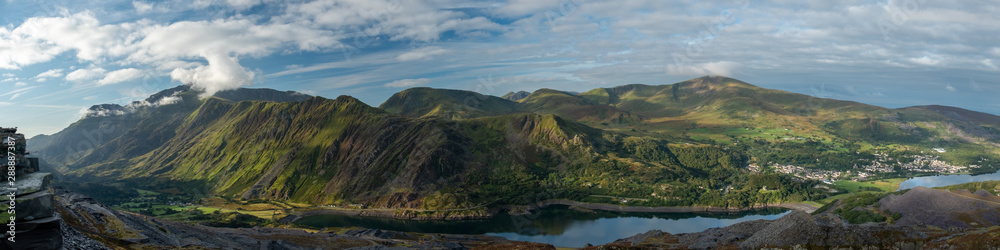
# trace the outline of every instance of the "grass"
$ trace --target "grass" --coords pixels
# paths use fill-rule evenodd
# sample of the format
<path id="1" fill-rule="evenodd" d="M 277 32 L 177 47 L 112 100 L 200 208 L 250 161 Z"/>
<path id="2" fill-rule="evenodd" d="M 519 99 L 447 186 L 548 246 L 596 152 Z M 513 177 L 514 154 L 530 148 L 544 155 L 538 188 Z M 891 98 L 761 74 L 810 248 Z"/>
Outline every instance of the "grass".
<path id="1" fill-rule="evenodd" d="M 192 208 L 197 209 L 207 214 L 213 213 L 217 211 L 221 213 L 228 213 L 233 212 L 250 215 L 263 219 L 270 220 L 274 214 L 276 210 L 246 211 L 212 207 L 193 206 L 165 205 L 154 205 L 152 209 L 164 208 L 174 210 L 178 212 L 181 212 Z M 166 219 L 174 219 L 183 220 L 188 219 L 186 215 L 179 213 L 175 214 L 165 215 L 156 215 L 159 217 Z M 279 215 L 283 214 L 278 209 Z"/>
<path id="2" fill-rule="evenodd" d="M 819 201 L 823 204 L 828 204 L 832 202 L 834 202 L 838 200 L 852 195 L 852 193 L 844 193 L 842 194 L 834 195 L 821 200 Z"/>
<path id="3" fill-rule="evenodd" d="M 834 183 L 835 188 L 848 191 L 848 193 L 839 194 L 837 195 L 828 197 L 819 201 L 823 204 L 826 204 L 856 194 L 870 193 L 893 192 L 899 188 L 900 183 L 906 180 L 906 178 L 894 178 L 892 179 L 888 179 L 869 181 L 859 181 L 841 180 Z M 881 191 L 867 190 L 860 190 L 864 187 L 871 187 L 879 189 Z"/>
<path id="4" fill-rule="evenodd" d="M 899 187 L 900 183 L 906 180 L 905 178 L 895 178 L 893 179 L 889 179 L 870 181 L 857 181 L 842 180 L 835 182 L 835 187 L 842 190 L 846 190 L 853 193 L 861 191 L 862 187 L 872 187 L 877 188 L 885 192 L 892 192 L 896 191 Z M 866 191 L 874 191 L 872 190 L 863 190 Z"/>
<path id="5" fill-rule="evenodd" d="M 140 195 L 145 196 L 154 196 L 161 195 L 159 194 L 161 193 L 152 191 L 140 189 L 135 189 Z"/>

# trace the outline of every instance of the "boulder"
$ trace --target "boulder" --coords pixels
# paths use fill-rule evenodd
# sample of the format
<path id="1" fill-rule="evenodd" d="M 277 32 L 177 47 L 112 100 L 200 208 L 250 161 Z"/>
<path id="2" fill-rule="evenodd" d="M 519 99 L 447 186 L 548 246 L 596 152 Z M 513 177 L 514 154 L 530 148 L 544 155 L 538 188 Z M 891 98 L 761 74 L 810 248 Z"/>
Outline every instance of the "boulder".
<path id="1" fill-rule="evenodd" d="M 62 246 L 62 234 L 58 217 L 51 216 L 46 218 L 17 223 L 15 224 L 16 229 L 13 242 L 7 239 L 12 236 L 8 233 L 4 233 L 4 239 L 0 244 L 0 249 L 60 249 Z"/>
<path id="2" fill-rule="evenodd" d="M 25 195 L 45 190 L 47 190 L 53 178 L 51 173 L 44 172 L 46 173 L 35 173 L 27 174 L 20 176 L 16 177 L 15 184 L 13 188 L 17 190 L 16 191 L 17 195 Z M 7 200 L 7 198 L 0 198 L 0 200 Z"/>
<path id="3" fill-rule="evenodd" d="M 45 191 L 37 192 L 26 195 L 16 197 L 16 201 L 15 212 L 16 222 L 27 221 L 54 216 L 53 215 L 53 195 L 47 190 Z M 9 217 L 4 219 L 4 221 L 9 220 Z M 4 200 L 8 199 L 5 195 Z"/>

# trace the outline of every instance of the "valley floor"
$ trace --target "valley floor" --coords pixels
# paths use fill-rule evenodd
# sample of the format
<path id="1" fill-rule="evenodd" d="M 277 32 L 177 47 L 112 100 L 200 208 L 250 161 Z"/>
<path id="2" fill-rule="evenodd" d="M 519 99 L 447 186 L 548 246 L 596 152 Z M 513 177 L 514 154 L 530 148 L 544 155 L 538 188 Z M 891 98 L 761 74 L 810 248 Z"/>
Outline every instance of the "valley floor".
<path id="1" fill-rule="evenodd" d="M 650 207 L 617 205 L 611 204 L 591 203 L 560 199 L 554 199 L 541 201 L 535 205 L 523 206 L 517 206 L 509 205 L 489 210 L 478 208 L 459 210 L 419 210 L 397 209 L 356 209 L 325 207 L 309 207 L 293 212 L 288 216 L 278 221 L 283 224 L 289 224 L 303 217 L 326 214 L 404 219 L 413 220 L 452 220 L 485 219 L 490 218 L 502 212 L 508 212 L 515 215 L 526 214 L 533 210 L 553 205 L 565 205 L 571 208 L 584 211 L 591 210 L 597 210 L 628 213 L 634 212 L 641 213 L 690 213 L 694 212 L 725 213 L 742 212 L 757 209 L 778 207 L 810 213 L 814 211 L 819 207 L 813 204 L 804 202 L 794 203 L 789 202 L 783 203 L 761 204 L 745 208 L 732 208 L 705 206 L 666 207 Z"/>

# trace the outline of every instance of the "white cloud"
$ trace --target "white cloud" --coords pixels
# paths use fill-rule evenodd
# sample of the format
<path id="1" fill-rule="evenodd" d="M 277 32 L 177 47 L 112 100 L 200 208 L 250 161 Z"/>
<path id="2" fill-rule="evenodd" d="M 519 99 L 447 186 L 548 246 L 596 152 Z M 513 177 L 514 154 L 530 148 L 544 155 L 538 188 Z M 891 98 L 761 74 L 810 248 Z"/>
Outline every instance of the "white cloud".
<path id="1" fill-rule="evenodd" d="M 205 97 L 213 95 L 217 92 L 249 85 L 256 74 L 242 67 L 234 57 L 229 57 L 219 53 L 206 55 L 209 65 L 203 65 L 188 69 L 177 68 L 170 73 L 171 78 L 186 84 L 190 85 L 195 89 L 205 92 L 200 96 Z"/>
<path id="2" fill-rule="evenodd" d="M 19 27 L 9 31 L 5 28 L 0 28 L 0 68 L 17 69 L 23 66 L 50 61 L 57 55 L 72 50 L 76 52 L 76 57 L 85 61 L 100 61 L 108 56 L 119 56 L 129 52 L 130 48 L 122 43 L 134 38 L 134 30 L 146 24 L 141 21 L 137 23 L 126 23 L 115 25 L 101 25 L 91 12 L 86 11 L 59 17 L 35 17 L 27 19 Z"/>
<path id="3" fill-rule="evenodd" d="M 10 77 L 14 77 L 17 76 L 11 73 L 4 73 L 1 75 L 0 76 L 10 78 Z"/>
<path id="4" fill-rule="evenodd" d="M 984 59 L 980 61 L 981 63 L 982 64 L 987 67 L 993 69 L 998 69 L 998 68 L 993 62 L 991 59 Z"/>
<path id="5" fill-rule="evenodd" d="M 154 106 L 161 106 L 175 104 L 180 102 L 184 99 L 180 96 L 181 92 L 179 91 L 178 91 L 169 96 L 165 97 L 162 98 L 155 103 L 151 104 Z"/>
<path id="6" fill-rule="evenodd" d="M 526 15 L 544 13 L 544 11 L 550 11 L 560 13 L 559 11 L 566 12 L 574 7 L 575 3 L 568 0 L 511 0 L 500 7 L 495 9 L 496 13 L 504 16 L 511 17 L 522 16 Z M 567 6 L 560 8 L 560 4 L 564 4 Z"/>
<path id="7" fill-rule="evenodd" d="M 102 106 L 97 106 L 89 108 L 80 109 L 79 113 L 86 117 L 95 117 L 118 116 L 133 113 L 142 108 L 147 107 L 156 107 L 174 104 L 181 102 L 183 99 L 180 95 L 182 91 L 177 91 L 168 96 L 162 98 L 153 103 L 146 100 L 136 101 L 128 104 L 118 109 L 108 109 Z M 88 96 L 83 99 L 92 100 L 97 98 L 97 96 Z"/>
<path id="8" fill-rule="evenodd" d="M 3 94 L 0 94 L 0 96 L 11 96 L 8 100 L 12 100 L 31 90 L 32 89 L 36 88 L 38 86 L 30 86 L 32 87 L 27 87 L 16 89 L 7 93 Z"/>
<path id="9" fill-rule="evenodd" d="M 382 36 L 388 36 L 391 41 L 405 40 L 428 41 L 437 41 L 441 33 L 449 31 L 463 33 L 479 30 L 499 31 L 505 28 L 484 17 L 469 17 L 464 13 L 456 11 L 441 9 L 427 2 L 419 1 L 373 0 L 322 0 L 305 3 L 289 5 L 287 13 L 281 17 L 285 22 L 305 24 L 311 27 L 326 29 L 333 28 L 343 29 L 360 39 L 355 41 L 350 46 L 363 48 L 371 45 L 372 40 Z"/>
<path id="10" fill-rule="evenodd" d="M 719 76 L 732 76 L 733 71 L 742 66 L 740 63 L 728 61 L 719 61 L 715 62 L 694 64 L 671 64 L 666 67 L 667 74 L 671 75 L 694 76 L 708 75 Z"/>
<path id="11" fill-rule="evenodd" d="M 261 0 L 228 0 L 224 1 L 230 6 L 238 10 L 245 10 L 253 7 L 257 5 L 261 4 Z"/>
<path id="12" fill-rule="evenodd" d="M 492 74 L 504 80 L 524 79 L 510 83 L 512 87 L 539 86 L 559 89 L 603 87 L 631 83 L 662 84 L 692 76 L 746 74 L 765 85 L 781 76 L 796 78 L 809 73 L 835 73 L 870 78 L 873 71 L 888 77 L 905 76 L 917 65 L 933 78 L 957 79 L 943 70 L 961 68 L 988 87 L 982 71 L 995 72 L 1000 49 L 989 35 L 1000 32 L 1000 18 L 988 15 L 991 5 L 927 2 L 902 25 L 892 25 L 885 35 L 876 24 L 891 17 L 882 4 L 855 0 L 835 4 L 816 2 L 774 1 L 742 8 L 737 3 L 672 2 L 652 0 L 608 1 L 526 0 L 463 2 L 452 0 L 407 1 L 385 0 L 322 0 L 303 2 L 202 0 L 197 3 L 166 1 L 133 0 L 131 8 L 85 11 L 72 9 L 46 17 L 22 18 L 0 27 L 0 68 L 10 69 L 55 60 L 77 63 L 78 67 L 136 68 L 175 73 L 171 78 L 206 89 L 238 88 L 260 76 L 240 63 L 252 60 L 275 78 L 304 84 L 289 88 L 311 88 L 328 93 L 331 86 L 347 87 L 337 93 L 353 94 L 401 79 L 432 75 L 434 83 L 474 90 L 476 77 Z M 70 69 L 64 71 L 66 79 L 102 80 L 107 72 Z M 274 54 L 302 56 L 303 60 L 281 71 L 288 59 L 269 61 Z M 342 81 L 316 81 L 342 70 L 353 73 Z M 864 97 L 866 92 L 899 93 L 899 88 L 858 89 L 856 97 Z M 151 15 L 164 9 L 185 9 L 185 14 Z M 689 62 L 674 64 L 673 53 L 689 57 Z M 33 27 L 52 27 L 55 31 L 28 32 Z M 860 84 L 842 77 L 826 81 Z M 383 93 L 365 93 L 359 96 L 378 99 Z M 597 65 L 586 69 L 570 68 L 577 64 Z M 350 57 L 340 50 L 346 45 L 351 52 Z M 243 14 L 241 8 L 262 10 Z M 503 19 L 503 27 L 490 20 Z M 904 80 L 883 83 L 891 86 Z"/>
<path id="13" fill-rule="evenodd" d="M 278 52 L 285 53 L 321 51 L 326 52 L 346 46 L 362 48 L 382 41 L 381 37 L 388 37 L 392 40 L 436 41 L 443 32 L 454 31 L 458 35 L 485 30 L 498 31 L 504 28 L 484 17 L 470 17 L 464 12 L 441 9 L 426 2 L 383 0 L 322 0 L 305 3 L 285 3 L 273 1 L 247 0 L 201 1 L 185 6 L 170 2 L 153 3 L 141 0 L 134 0 L 132 6 L 137 13 L 157 12 L 178 7 L 199 9 L 224 3 L 240 11 L 264 4 L 279 5 L 277 15 L 269 18 L 236 14 L 203 20 L 186 20 L 171 22 L 162 22 L 151 19 L 105 24 L 91 11 L 72 12 L 64 10 L 62 16 L 29 18 L 17 26 L 0 27 L 0 69 L 19 69 L 24 66 L 51 61 L 58 55 L 68 52 L 73 53 L 80 62 L 93 64 L 96 68 L 75 70 L 66 74 L 66 80 L 73 81 L 98 79 L 107 73 L 98 67 L 113 61 L 120 66 L 148 66 L 171 73 L 172 78 L 211 92 L 242 86 L 250 83 L 255 75 L 242 67 L 236 58 L 258 58 Z M 428 60 L 447 51 L 437 46 L 400 55 L 400 60 Z M 133 71 L 110 72 L 98 83 L 103 85 L 116 83 L 137 77 Z M 340 44 L 342 40 L 355 42 L 349 45 Z"/>
<path id="14" fill-rule="evenodd" d="M 142 77 L 143 71 L 133 68 L 126 68 L 107 73 L 103 79 L 97 82 L 98 85 L 107 85 L 119 83 L 128 81 L 136 79 Z"/>
<path id="15" fill-rule="evenodd" d="M 433 58 L 433 56 L 445 54 L 449 51 L 438 46 L 430 46 L 412 50 L 405 53 L 401 54 L 397 57 L 397 60 L 402 62 L 420 60 L 427 60 Z"/>
<path id="16" fill-rule="evenodd" d="M 28 85 L 27 83 L 23 82 L 17 82 L 16 81 L 15 86 L 20 87 L 20 86 L 24 86 Z"/>
<path id="17" fill-rule="evenodd" d="M 930 66 L 934 66 L 939 64 L 941 61 L 937 59 L 933 59 L 927 56 L 922 56 L 924 57 L 916 58 L 910 58 L 909 61 L 913 63 Z"/>
<path id="18" fill-rule="evenodd" d="M 154 6 L 152 3 L 146 3 L 138 1 L 133 1 L 132 3 L 137 12 L 141 14 L 153 10 Z"/>
<path id="19" fill-rule="evenodd" d="M 52 69 L 39 74 L 35 78 L 35 79 L 40 81 L 41 82 L 48 78 L 55 78 L 62 77 L 63 75 L 63 69 Z"/>
<path id="20" fill-rule="evenodd" d="M 431 82 L 431 79 L 424 78 L 420 78 L 418 79 L 406 79 L 398 80 L 385 84 L 386 87 L 400 88 L 418 86 L 425 85 Z"/>
<path id="21" fill-rule="evenodd" d="M 102 68 L 89 68 L 87 69 L 79 69 L 72 72 L 66 75 L 65 79 L 68 81 L 79 81 L 95 79 L 104 76 L 106 70 Z"/>
<path id="22" fill-rule="evenodd" d="M 947 84 L 945 88 L 947 90 L 952 92 L 956 92 L 957 90 L 956 88 L 949 84 Z"/>

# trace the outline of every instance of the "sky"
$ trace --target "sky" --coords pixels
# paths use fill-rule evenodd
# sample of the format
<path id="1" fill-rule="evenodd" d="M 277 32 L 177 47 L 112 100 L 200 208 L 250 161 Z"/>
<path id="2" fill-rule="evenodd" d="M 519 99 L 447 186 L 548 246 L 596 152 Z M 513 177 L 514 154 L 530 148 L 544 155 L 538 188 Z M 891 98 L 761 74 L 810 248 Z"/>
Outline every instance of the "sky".
<path id="1" fill-rule="evenodd" d="M 942 1 L 902 0 L 795 1 L 791 0 L 677 1 L 651 0 L 511 0 L 458 1 L 452 0 L 345 0 L 296 1 L 248 0 L 142 1 L 0 0 L 0 127 L 18 127 L 26 136 L 55 133 L 81 118 L 88 106 L 105 103 L 129 104 L 164 89 L 186 84 L 209 93 L 241 87 L 289 90 L 331 98 L 348 94 L 376 107 L 397 91 L 418 86 L 468 90 L 499 96 L 511 91 L 532 91 L 542 88 L 579 91 L 637 83 L 655 85 L 674 83 L 705 75 L 730 76 L 759 86 L 822 97 L 856 101 L 892 108 L 940 104 L 1000 115 L 1000 4 L 995 0 Z"/>

